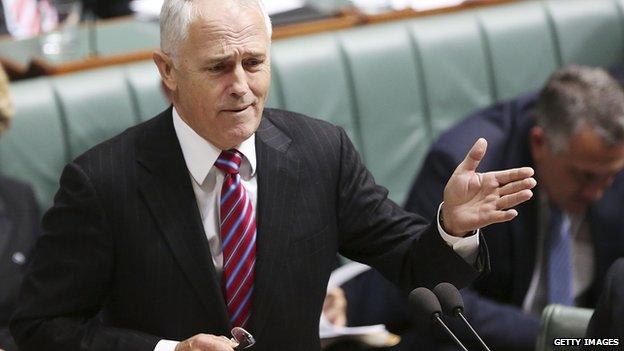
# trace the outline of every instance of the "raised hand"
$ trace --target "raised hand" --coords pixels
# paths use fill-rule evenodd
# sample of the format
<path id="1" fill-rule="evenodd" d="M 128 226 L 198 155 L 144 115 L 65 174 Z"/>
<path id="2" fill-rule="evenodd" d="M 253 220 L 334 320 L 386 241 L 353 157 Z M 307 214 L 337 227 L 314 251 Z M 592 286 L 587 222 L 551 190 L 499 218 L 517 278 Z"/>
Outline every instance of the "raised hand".
<path id="1" fill-rule="evenodd" d="M 509 221 L 518 215 L 517 211 L 512 208 L 530 199 L 533 194 L 531 190 L 537 183 L 533 176 L 534 172 L 532 168 L 526 167 L 482 173 L 475 172 L 485 154 L 487 147 L 487 141 L 481 137 L 475 143 L 464 159 L 455 170 L 445 187 L 442 211 L 442 224 L 445 231 L 449 234 L 456 236 L 463 236 L 470 232 L 494 223 Z"/>

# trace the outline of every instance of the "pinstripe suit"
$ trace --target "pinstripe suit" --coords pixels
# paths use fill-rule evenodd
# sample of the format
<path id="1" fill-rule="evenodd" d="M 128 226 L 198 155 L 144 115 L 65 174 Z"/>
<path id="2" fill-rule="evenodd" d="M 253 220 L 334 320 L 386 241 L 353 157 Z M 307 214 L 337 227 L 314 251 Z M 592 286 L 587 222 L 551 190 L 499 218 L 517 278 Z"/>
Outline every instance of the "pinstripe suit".
<path id="1" fill-rule="evenodd" d="M 12 329 L 22 350 L 152 350 L 160 338 L 180 340 L 201 332 L 228 335 L 229 326 L 221 287 L 216 275 L 185 163 L 175 134 L 170 109 L 150 121 L 135 127 L 85 153 L 65 168 L 54 206 L 44 217 L 44 236 L 39 242 Z M 257 339 L 255 350 L 319 350 L 318 321 L 325 293 L 325 286 L 337 252 L 375 266 L 405 289 L 447 281 L 464 286 L 479 274 L 444 243 L 434 226 L 430 226 L 421 218 L 407 213 L 386 198 L 387 191 L 375 185 L 343 130 L 327 123 L 282 111 L 267 109 L 256 135 L 258 194 L 258 215 L 257 254 L 254 307 L 248 328 Z M 482 244 L 481 263 L 487 263 L 487 254 Z"/>

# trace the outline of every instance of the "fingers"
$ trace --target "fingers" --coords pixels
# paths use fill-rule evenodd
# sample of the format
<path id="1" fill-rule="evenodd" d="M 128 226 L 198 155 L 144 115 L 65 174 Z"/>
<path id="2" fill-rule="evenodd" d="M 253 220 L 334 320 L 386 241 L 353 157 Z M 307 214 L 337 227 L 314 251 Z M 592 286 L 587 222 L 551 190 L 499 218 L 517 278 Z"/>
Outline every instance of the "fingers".
<path id="1" fill-rule="evenodd" d="M 509 195 L 501 196 L 496 202 L 496 207 L 499 209 L 507 209 L 518 205 L 528 200 L 533 196 L 533 191 L 526 189 Z"/>
<path id="2" fill-rule="evenodd" d="M 536 186 L 537 182 L 534 178 L 526 178 L 521 180 L 508 183 L 499 189 L 499 196 L 503 196 L 519 192 L 526 189 L 531 189 Z"/>
<path id="3" fill-rule="evenodd" d="M 510 210 L 495 211 L 491 212 L 486 219 L 486 222 L 489 224 L 506 222 L 511 220 L 517 216 L 518 212 L 514 209 L 508 209 Z"/>
<path id="4" fill-rule="evenodd" d="M 531 177 L 534 173 L 534 170 L 530 167 L 523 167 L 521 168 L 516 168 L 507 170 L 499 171 L 492 172 L 496 179 L 500 184 L 505 184 L 516 181 Z"/>
<path id="5" fill-rule="evenodd" d="M 176 346 L 175 351 L 233 351 L 237 344 L 224 336 L 218 336 L 207 334 L 198 334 L 180 343 Z"/>
<path id="6" fill-rule="evenodd" d="M 457 168 L 457 170 L 462 171 L 475 171 L 486 152 L 487 146 L 487 141 L 483 138 L 479 138 L 472 147 L 464 159 Z"/>

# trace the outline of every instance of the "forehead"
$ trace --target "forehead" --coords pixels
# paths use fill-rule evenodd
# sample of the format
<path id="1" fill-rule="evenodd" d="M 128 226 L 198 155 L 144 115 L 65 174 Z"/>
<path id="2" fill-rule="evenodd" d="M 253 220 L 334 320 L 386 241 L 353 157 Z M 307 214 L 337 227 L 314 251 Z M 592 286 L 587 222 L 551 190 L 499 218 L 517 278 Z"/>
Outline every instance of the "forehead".
<path id="1" fill-rule="evenodd" d="M 589 170 L 593 170 L 597 172 L 608 172 L 617 170 L 624 167 L 624 143 L 620 143 L 608 146 L 604 144 L 599 134 L 594 131 L 593 128 L 585 126 L 581 128 L 570 140 L 568 151 L 566 152 L 571 163 L 582 169 Z"/>
<path id="2" fill-rule="evenodd" d="M 199 3 L 197 9 L 198 13 L 194 21 L 190 24 L 187 42 L 194 50 L 211 54 L 227 54 L 234 50 L 240 51 L 267 52 L 269 41 L 263 15 L 259 9 L 250 5 L 240 4 L 236 1 L 220 1 L 207 1 Z"/>

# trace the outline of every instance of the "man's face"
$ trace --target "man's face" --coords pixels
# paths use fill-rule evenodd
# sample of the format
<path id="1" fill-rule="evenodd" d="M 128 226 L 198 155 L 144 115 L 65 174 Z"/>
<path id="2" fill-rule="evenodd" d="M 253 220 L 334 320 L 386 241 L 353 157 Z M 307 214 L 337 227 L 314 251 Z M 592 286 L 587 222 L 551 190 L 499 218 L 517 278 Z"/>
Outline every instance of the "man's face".
<path id="1" fill-rule="evenodd" d="M 270 83 L 270 42 L 262 13 L 256 7 L 240 5 L 236 1 L 208 0 L 197 3 L 201 13 L 190 25 L 187 38 L 181 44 L 168 74 L 163 75 L 164 81 L 170 91 L 173 103 L 183 120 L 205 139 L 222 149 L 229 149 L 239 144 L 254 133 L 260 122 Z M 166 55 L 166 59 L 156 60 L 162 75 L 164 67 L 161 67 L 170 57 Z"/>
<path id="2" fill-rule="evenodd" d="M 592 127 L 584 126 L 574 135 L 570 138 L 568 149 L 554 153 L 544 136 L 542 128 L 536 125 L 531 131 L 530 136 L 531 150 L 535 163 L 537 176 L 540 184 L 550 199 L 560 208 L 571 213 L 583 212 L 590 203 L 601 198 L 604 192 L 612 183 L 615 177 L 624 167 L 624 142 L 611 146 L 605 146 L 600 137 Z"/>

